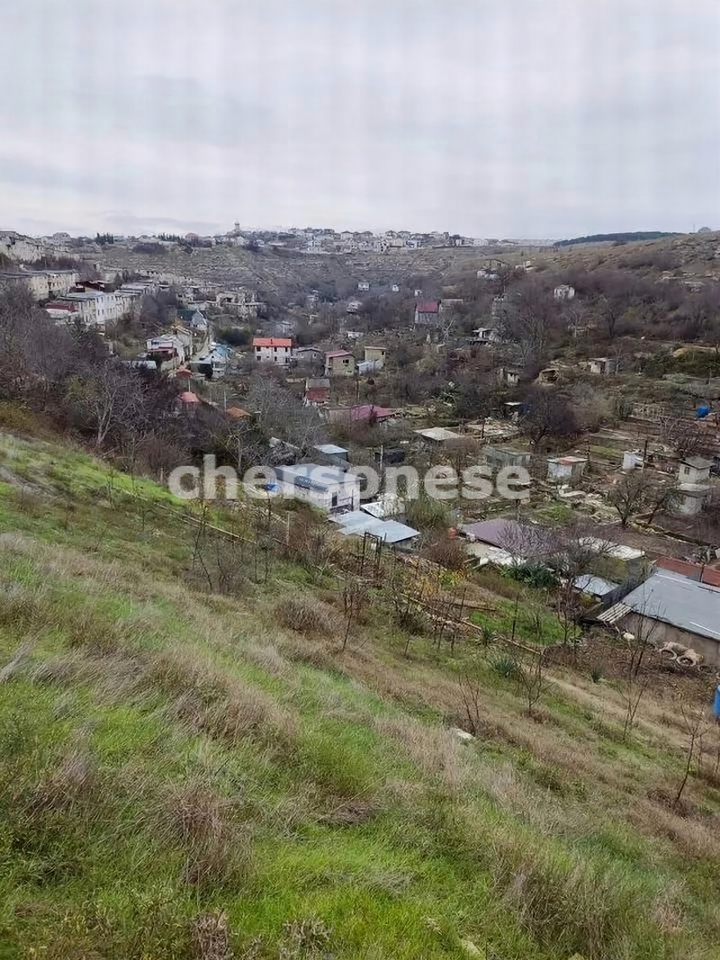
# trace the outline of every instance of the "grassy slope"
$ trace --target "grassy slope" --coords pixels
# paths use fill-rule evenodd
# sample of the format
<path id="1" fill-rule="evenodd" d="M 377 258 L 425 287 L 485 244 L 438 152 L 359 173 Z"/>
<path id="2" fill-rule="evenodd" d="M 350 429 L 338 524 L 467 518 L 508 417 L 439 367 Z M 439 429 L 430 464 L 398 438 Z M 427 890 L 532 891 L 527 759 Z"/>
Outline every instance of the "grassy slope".
<path id="1" fill-rule="evenodd" d="M 648 798 L 652 790 L 671 789 L 682 769 L 681 734 L 654 701 L 643 705 L 639 734 L 626 744 L 619 737 L 620 704 L 615 691 L 559 677 L 543 698 L 543 724 L 526 719 L 518 692 L 482 656 L 474 660 L 488 736 L 466 748 L 442 724 L 459 704 L 457 676 L 472 660 L 466 649 L 453 661 L 416 639 L 404 660 L 404 641 L 378 604 L 343 654 L 336 640 L 279 628 L 275 612 L 287 597 L 314 591 L 330 622 L 335 615 L 333 582 L 308 583 L 309 571 L 277 561 L 263 585 L 245 581 L 242 596 L 234 599 L 193 591 L 186 577 L 192 548 L 182 506 L 149 482 L 139 485 L 74 451 L 0 435 L 0 738 L 0 956 L 49 958 L 222 958 L 193 934 L 198 918 L 224 910 L 236 957 L 321 956 L 324 930 L 331 930 L 328 951 L 340 959 L 461 958 L 464 937 L 498 960 L 556 960 L 579 952 L 587 958 L 716 958 L 719 928 L 716 832 L 718 791 L 696 780 L 689 787 L 694 816 L 682 818 Z"/>

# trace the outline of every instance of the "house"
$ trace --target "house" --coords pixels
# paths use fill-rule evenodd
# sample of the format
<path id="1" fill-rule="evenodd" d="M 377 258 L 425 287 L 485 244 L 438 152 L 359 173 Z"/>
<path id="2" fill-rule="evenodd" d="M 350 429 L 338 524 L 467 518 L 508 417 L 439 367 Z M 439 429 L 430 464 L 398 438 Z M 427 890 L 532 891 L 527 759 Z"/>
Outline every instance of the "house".
<path id="1" fill-rule="evenodd" d="M 672 508 L 673 512 L 681 516 L 695 516 L 700 513 L 711 492 L 711 487 L 705 484 L 685 483 L 679 485 L 673 495 L 672 500 Z"/>
<path id="2" fill-rule="evenodd" d="M 347 536 L 354 535 L 374 537 L 383 542 L 401 549 L 408 548 L 414 539 L 420 536 L 420 532 L 413 528 L 396 520 L 389 520 L 379 519 L 360 509 L 331 519 L 340 526 L 340 533 Z"/>
<path id="3" fill-rule="evenodd" d="M 496 469 L 501 469 L 507 467 L 522 467 L 528 469 L 531 463 L 531 452 L 501 447 L 495 447 L 489 446 L 484 449 L 484 454 L 488 464 Z"/>
<path id="4" fill-rule="evenodd" d="M 565 457 L 548 458 L 548 469 L 547 478 L 549 481 L 565 483 L 579 480 L 583 475 L 588 463 L 587 458 L 574 456 L 563 456 Z"/>
<path id="5" fill-rule="evenodd" d="M 373 370 L 380 370 L 384 365 L 386 354 L 386 348 L 375 346 L 365 346 L 364 351 L 364 360 L 366 363 L 373 364 Z"/>
<path id="6" fill-rule="evenodd" d="M 397 284 L 392 284 L 392 285 L 391 289 L 393 293 L 399 293 L 400 291 L 400 286 Z"/>
<path id="7" fill-rule="evenodd" d="M 557 383 L 560 378 L 560 371 L 555 367 L 547 367 L 540 371 L 536 381 L 539 385 L 548 385 Z"/>
<path id="8" fill-rule="evenodd" d="M 357 510 L 360 502 L 360 478 L 352 473 L 333 467 L 311 463 L 288 466 L 277 466 L 276 472 L 283 495 L 301 500 L 328 512 L 343 510 Z"/>
<path id="9" fill-rule="evenodd" d="M 221 379 L 225 374 L 227 370 L 228 356 L 227 352 L 217 344 L 213 344 L 208 352 L 200 356 L 193 359 L 190 363 L 191 370 L 209 380 L 214 380 Z"/>
<path id="10" fill-rule="evenodd" d="M 330 443 L 326 444 L 316 445 L 313 449 L 318 453 L 325 457 L 329 457 L 346 462 L 349 462 L 349 452 L 346 448 Z"/>
<path id="11" fill-rule="evenodd" d="M 44 308 L 49 317 L 57 323 L 68 325 L 80 320 L 80 316 L 76 306 L 72 304 L 55 301 L 51 301 L 46 304 Z"/>
<path id="12" fill-rule="evenodd" d="M 642 453 L 638 450 L 636 451 L 624 451 L 623 456 L 622 470 L 625 472 L 629 472 L 635 469 L 642 469 L 644 466 L 644 458 Z"/>
<path id="13" fill-rule="evenodd" d="M 349 376 L 353 376 L 355 372 L 355 360 L 353 354 L 346 350 L 328 351 L 325 355 L 325 377 Z"/>
<path id="14" fill-rule="evenodd" d="M 481 327 L 473 330 L 474 338 L 474 343 L 481 344 L 487 344 L 500 342 L 501 338 L 497 331 L 493 328 Z"/>
<path id="15" fill-rule="evenodd" d="M 319 464 L 330 466 L 346 472 L 351 469 L 348 450 L 338 445 L 330 443 L 313 446 L 313 456 Z"/>
<path id="16" fill-rule="evenodd" d="M 372 404 L 365 404 L 352 407 L 350 410 L 350 422 L 381 423 L 390 419 L 395 414 L 392 409 L 382 407 Z"/>
<path id="17" fill-rule="evenodd" d="M 588 369 L 591 374 L 605 376 L 615 375 L 619 369 L 619 360 L 616 358 L 598 357 L 600 358 L 591 358 L 588 362 Z"/>
<path id="18" fill-rule="evenodd" d="M 684 458 L 680 463 L 678 473 L 678 480 L 680 484 L 704 484 L 710 481 L 710 471 L 714 461 L 697 456 Z"/>
<path id="19" fill-rule="evenodd" d="M 172 363 L 183 364 L 187 358 L 186 344 L 178 337 L 171 335 L 166 335 L 153 338 L 146 341 L 146 352 L 147 358 L 161 364 L 166 363 Z"/>
<path id="20" fill-rule="evenodd" d="M 697 456 L 685 458 L 680 464 L 678 471 L 678 486 L 673 496 L 672 507 L 674 512 L 682 516 L 694 516 L 700 513 L 711 492 L 710 479 L 710 471 L 713 465 L 713 461 Z"/>
<path id="21" fill-rule="evenodd" d="M 358 291 L 366 292 L 370 290 L 370 283 L 367 281 L 358 281 L 357 286 Z"/>
<path id="22" fill-rule="evenodd" d="M 585 596 L 590 598 L 596 603 L 600 603 L 606 607 L 618 600 L 622 594 L 623 589 L 621 585 L 603 578 L 590 574 L 584 574 L 573 579 L 573 585 L 576 590 Z"/>
<path id="23" fill-rule="evenodd" d="M 613 581 L 633 584 L 637 584 L 647 575 L 649 564 L 648 558 L 643 550 L 618 543 L 592 537 L 584 537 L 579 539 L 578 543 L 594 555 L 592 566 L 592 572 Z"/>
<path id="24" fill-rule="evenodd" d="M 360 310 L 362 306 L 362 302 L 356 299 L 351 299 L 348 303 L 346 307 L 346 313 L 351 314 L 357 314 Z"/>
<path id="25" fill-rule="evenodd" d="M 324 365 L 324 352 L 318 348 L 310 346 L 300 347 L 295 349 L 292 355 L 292 359 L 299 365 L 308 366 L 319 366 Z"/>
<path id="26" fill-rule="evenodd" d="M 509 386 L 515 386 L 519 384 L 522 376 L 522 370 L 518 367 L 500 367 L 498 371 L 500 379 Z"/>
<path id="27" fill-rule="evenodd" d="M 279 338 L 271 337 L 267 338 L 255 337 L 252 344 L 256 361 L 262 363 L 273 363 L 280 366 L 285 366 L 289 364 L 292 358 L 292 340 L 289 338 Z"/>
<path id="28" fill-rule="evenodd" d="M 466 540 L 466 552 L 482 563 L 492 563 L 502 566 L 519 565 L 549 553 L 548 535 L 541 527 L 519 524 L 516 520 L 502 519 L 488 520 L 461 526 L 459 532 Z"/>
<path id="29" fill-rule="evenodd" d="M 570 301 L 574 299 L 576 294 L 575 288 L 567 284 L 562 284 L 554 288 L 553 293 L 554 299 L 561 301 Z"/>
<path id="30" fill-rule="evenodd" d="M 433 300 L 431 301 L 420 301 L 416 303 L 414 314 L 414 326 L 437 326 L 440 321 L 440 302 Z"/>
<path id="31" fill-rule="evenodd" d="M 305 386 L 304 401 L 305 405 L 312 406 L 320 406 L 328 403 L 330 399 L 330 381 L 326 378 L 317 378 L 315 379 L 306 379 Z"/>
<path id="32" fill-rule="evenodd" d="M 720 666 L 720 587 L 702 583 L 669 570 L 659 569 L 621 601 L 599 616 L 600 621 L 621 628 L 659 647 L 667 643 L 679 643 L 700 653 L 710 665 Z"/>

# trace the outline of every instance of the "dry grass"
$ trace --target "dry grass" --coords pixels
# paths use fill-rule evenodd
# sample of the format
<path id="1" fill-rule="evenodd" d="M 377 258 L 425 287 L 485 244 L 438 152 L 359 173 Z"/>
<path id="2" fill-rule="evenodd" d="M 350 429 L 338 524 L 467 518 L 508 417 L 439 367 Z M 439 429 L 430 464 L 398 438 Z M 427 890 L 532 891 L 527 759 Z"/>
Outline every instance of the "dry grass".
<path id="1" fill-rule="evenodd" d="M 45 812 L 61 810 L 67 811 L 79 805 L 89 806 L 98 796 L 101 786 L 100 776 L 91 758 L 86 753 L 74 752 L 65 757 L 57 767 L 37 783 L 29 805 L 29 811 L 34 817 Z"/>
<path id="2" fill-rule="evenodd" d="M 330 606 L 309 596 L 288 597 L 275 606 L 274 614 L 277 621 L 284 627 L 304 634 L 324 637 L 328 637 L 338 634 L 340 627 L 336 614 Z"/>
<path id="3" fill-rule="evenodd" d="M 290 749 L 296 737 L 296 719 L 289 709 L 281 706 L 258 687 L 245 684 L 238 678 L 232 678 L 206 665 L 199 659 L 163 652 L 150 659 L 141 684 L 149 684 L 162 690 L 171 700 L 171 714 L 198 730 L 233 747 L 248 737 L 275 750 Z"/>
<path id="4" fill-rule="evenodd" d="M 173 792 L 168 801 L 159 828 L 160 835 L 167 837 L 168 841 L 179 842 L 186 854 L 182 878 L 185 883 L 199 887 L 237 885 L 246 882 L 252 871 L 252 842 L 250 828 L 231 819 L 232 804 L 219 798 L 208 785 L 200 782 L 185 783 Z"/>
<path id="5" fill-rule="evenodd" d="M 376 717 L 374 721 L 375 729 L 384 736 L 389 736 L 401 743 L 410 758 L 427 776 L 440 783 L 448 793 L 456 793 L 463 784 L 464 762 L 461 752 L 463 747 L 452 733 L 444 729 L 434 728 L 408 717 Z"/>
<path id="6" fill-rule="evenodd" d="M 224 911 L 216 910 L 201 914 L 193 920 L 193 943 L 197 960 L 232 960 L 233 955 L 231 947 L 227 917 Z"/>

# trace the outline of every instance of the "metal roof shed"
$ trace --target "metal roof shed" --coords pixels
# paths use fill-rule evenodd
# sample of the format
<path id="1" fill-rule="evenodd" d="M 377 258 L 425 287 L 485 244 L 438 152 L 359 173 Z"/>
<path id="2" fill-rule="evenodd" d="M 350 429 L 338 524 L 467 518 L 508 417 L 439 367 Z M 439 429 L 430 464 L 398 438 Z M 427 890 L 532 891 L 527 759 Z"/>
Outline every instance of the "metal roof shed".
<path id="1" fill-rule="evenodd" d="M 720 642 L 720 588 L 701 583 L 669 571 L 658 570 L 639 587 L 624 598 L 623 603 L 630 610 L 642 616 L 657 620 L 691 633 Z"/>

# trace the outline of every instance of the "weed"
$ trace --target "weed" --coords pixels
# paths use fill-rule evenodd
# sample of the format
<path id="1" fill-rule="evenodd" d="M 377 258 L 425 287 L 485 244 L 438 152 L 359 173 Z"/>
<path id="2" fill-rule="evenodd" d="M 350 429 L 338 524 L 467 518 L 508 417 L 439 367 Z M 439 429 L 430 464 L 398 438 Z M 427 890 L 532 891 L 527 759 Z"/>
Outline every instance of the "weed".
<path id="1" fill-rule="evenodd" d="M 339 631 L 336 618 L 330 608 L 326 605 L 313 599 L 305 597 L 291 597 L 284 600 L 275 607 L 275 616 L 281 625 L 301 633 L 314 634 L 321 636 L 331 636 Z"/>

